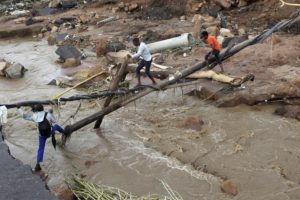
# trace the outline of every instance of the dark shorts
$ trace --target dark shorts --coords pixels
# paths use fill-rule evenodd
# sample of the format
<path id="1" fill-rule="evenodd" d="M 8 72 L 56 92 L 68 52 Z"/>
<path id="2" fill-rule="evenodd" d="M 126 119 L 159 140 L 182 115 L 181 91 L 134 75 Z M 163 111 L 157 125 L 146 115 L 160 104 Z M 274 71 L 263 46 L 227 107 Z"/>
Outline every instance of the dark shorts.
<path id="1" fill-rule="evenodd" d="M 150 77 L 152 77 L 151 72 L 150 74 L 150 69 L 152 62 L 152 60 L 150 61 L 141 60 L 139 63 L 138 67 L 136 69 L 136 74 L 139 75 L 142 68 L 145 67 L 145 74 Z"/>
<path id="2" fill-rule="evenodd" d="M 219 56 L 220 51 L 213 49 L 215 50 L 210 51 L 205 57 L 205 61 L 206 59 L 207 61 L 212 54 L 214 56 L 217 63 L 220 64 L 221 64 L 221 60 Z"/>

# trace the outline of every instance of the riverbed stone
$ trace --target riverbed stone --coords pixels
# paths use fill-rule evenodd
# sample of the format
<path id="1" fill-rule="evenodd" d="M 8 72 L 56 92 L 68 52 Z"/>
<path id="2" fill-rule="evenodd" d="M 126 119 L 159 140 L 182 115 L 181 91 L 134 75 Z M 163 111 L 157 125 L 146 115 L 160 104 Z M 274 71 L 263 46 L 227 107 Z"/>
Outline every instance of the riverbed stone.
<path id="1" fill-rule="evenodd" d="M 62 67 L 65 68 L 75 67 L 80 65 L 81 63 L 82 62 L 78 59 L 74 58 L 70 58 L 66 59 L 67 60 L 63 63 Z"/>
<path id="2" fill-rule="evenodd" d="M 223 192 L 233 196 L 236 196 L 238 193 L 237 187 L 235 183 L 229 180 L 225 181 L 224 181 L 221 186 L 221 189 Z"/>
<path id="3" fill-rule="evenodd" d="M 107 49 L 108 43 L 106 39 L 100 39 L 96 46 L 96 53 L 98 57 L 106 54 L 107 53 Z"/>
<path id="4" fill-rule="evenodd" d="M 16 63 L 14 64 L 13 64 L 5 69 L 6 78 L 7 77 L 13 79 L 21 78 L 23 77 L 26 70 L 24 66 L 22 64 Z"/>
<path id="5" fill-rule="evenodd" d="M 185 121 L 183 125 L 184 128 L 190 129 L 194 130 L 199 131 L 201 130 L 203 125 L 204 125 L 204 123 L 201 117 L 199 116 L 191 116 L 193 117 L 188 117 Z"/>

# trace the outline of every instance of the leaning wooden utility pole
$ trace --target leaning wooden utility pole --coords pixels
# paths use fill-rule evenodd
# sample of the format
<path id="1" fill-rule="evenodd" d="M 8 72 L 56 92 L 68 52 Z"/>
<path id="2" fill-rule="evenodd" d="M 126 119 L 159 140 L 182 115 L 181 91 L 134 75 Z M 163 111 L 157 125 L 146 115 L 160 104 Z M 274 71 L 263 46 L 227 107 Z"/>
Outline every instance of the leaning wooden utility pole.
<path id="1" fill-rule="evenodd" d="M 142 91 L 135 95 L 131 95 L 128 99 L 119 101 L 90 116 L 83 119 L 71 125 L 65 127 L 66 134 L 69 135 L 73 132 L 83 127 L 112 112 L 124 106 L 156 90 L 149 88 L 143 91 Z M 229 49 L 225 49 L 220 53 L 220 57 L 224 60 L 232 56 L 248 46 L 253 45 L 259 43 L 263 41 L 275 32 L 281 29 L 288 28 L 292 25 L 300 21 L 300 16 L 293 19 L 282 21 L 278 23 L 272 28 L 265 31 L 261 34 L 251 39 L 245 41 L 236 45 Z M 204 61 L 198 63 L 193 66 L 175 74 L 173 78 L 169 80 L 166 80 L 158 84 L 157 87 L 159 89 L 163 89 L 167 86 L 175 83 L 182 78 L 186 77 L 191 74 L 205 67 L 208 64 Z M 210 64 L 215 59 L 210 59 L 209 62 Z"/>
<path id="2" fill-rule="evenodd" d="M 118 87 L 120 82 L 124 78 L 123 74 L 124 75 L 126 71 L 126 69 L 128 62 L 127 58 L 126 57 L 122 64 L 118 71 L 117 71 L 113 81 L 109 89 L 110 91 L 114 91 L 117 90 Z M 108 96 L 110 97 L 107 97 L 103 105 L 103 108 L 105 108 L 110 105 L 111 102 L 113 98 L 113 96 Z M 103 120 L 104 116 L 100 116 L 96 122 L 94 127 L 95 129 L 99 128 Z"/>
<path id="3" fill-rule="evenodd" d="M 115 103 L 110 106 L 106 107 L 102 110 L 71 125 L 65 127 L 65 131 L 68 135 L 75 131 L 85 126 L 110 113 L 144 96 L 156 90 L 149 88 L 145 89 L 147 90 L 142 91 L 135 95 L 131 95 L 128 99 L 124 100 L 121 100 Z M 200 62 L 193 66 L 180 72 L 175 75 L 173 79 L 164 81 L 160 83 L 156 86 L 158 89 L 162 89 L 169 85 L 176 83 L 178 80 L 187 76 L 205 67 L 207 63 L 205 61 L 201 62 Z M 253 38 L 237 45 L 227 52 L 233 55 L 249 45 L 251 45 L 255 39 L 256 38 Z M 226 56 L 223 54 L 227 51 L 222 51 L 221 56 L 222 57 Z"/>

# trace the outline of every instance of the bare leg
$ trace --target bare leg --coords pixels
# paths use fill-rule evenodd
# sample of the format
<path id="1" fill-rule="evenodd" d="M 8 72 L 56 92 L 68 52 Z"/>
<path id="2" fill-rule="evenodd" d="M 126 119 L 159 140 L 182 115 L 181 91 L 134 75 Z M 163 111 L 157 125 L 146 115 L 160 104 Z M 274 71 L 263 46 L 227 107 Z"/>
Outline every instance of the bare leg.
<path id="1" fill-rule="evenodd" d="M 222 63 L 219 64 L 219 65 L 221 69 L 221 73 L 224 73 L 224 69 Z"/>
<path id="2" fill-rule="evenodd" d="M 154 86 L 155 85 L 157 84 L 154 78 L 152 76 L 148 78 L 152 79 L 151 80 Z"/>

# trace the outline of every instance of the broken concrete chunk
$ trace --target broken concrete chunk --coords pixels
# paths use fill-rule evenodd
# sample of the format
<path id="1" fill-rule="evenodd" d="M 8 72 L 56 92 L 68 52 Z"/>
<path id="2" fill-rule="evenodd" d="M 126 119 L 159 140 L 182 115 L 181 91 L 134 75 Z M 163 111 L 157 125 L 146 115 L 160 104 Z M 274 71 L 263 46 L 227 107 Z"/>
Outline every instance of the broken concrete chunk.
<path id="1" fill-rule="evenodd" d="M 108 44 L 107 40 L 103 39 L 101 39 L 96 46 L 96 53 L 98 57 L 106 54 L 107 52 L 107 48 Z"/>
<path id="2" fill-rule="evenodd" d="M 14 63 L 16 64 L 13 64 L 9 66 L 5 69 L 5 76 L 8 78 L 14 79 L 18 78 L 22 78 L 23 77 L 26 70 L 24 66 L 18 63 Z"/>
<path id="3" fill-rule="evenodd" d="M 83 55 L 82 54 L 77 48 L 71 45 L 67 44 L 67 45 L 62 46 L 58 48 L 55 52 L 56 54 L 60 56 L 61 59 L 66 60 L 69 58 L 74 58 L 78 60 L 81 60 Z"/>

